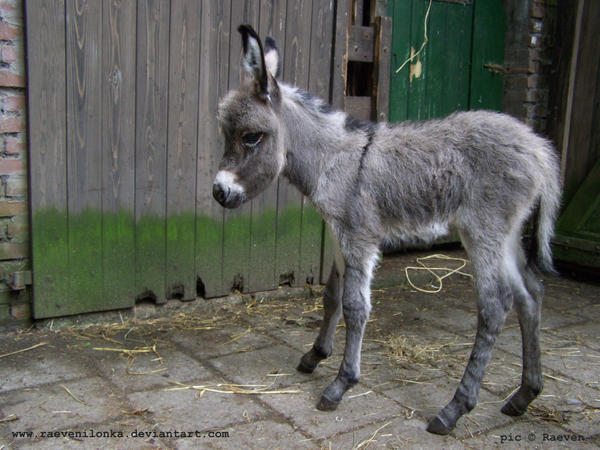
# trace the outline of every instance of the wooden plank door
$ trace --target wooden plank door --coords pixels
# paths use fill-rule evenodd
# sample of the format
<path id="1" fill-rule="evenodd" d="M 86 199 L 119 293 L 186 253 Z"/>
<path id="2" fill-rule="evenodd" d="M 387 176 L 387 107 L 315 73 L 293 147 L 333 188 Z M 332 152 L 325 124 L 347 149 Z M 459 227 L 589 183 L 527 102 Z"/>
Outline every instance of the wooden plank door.
<path id="1" fill-rule="evenodd" d="M 29 134 L 30 148 L 35 150 L 29 152 L 31 178 L 32 234 L 32 268 L 35 275 L 34 282 L 43 293 L 39 302 L 34 302 L 34 316 L 43 318 L 54 312 L 63 301 L 70 298 L 68 237 L 66 135 L 67 122 L 66 109 L 66 80 L 65 47 L 66 35 L 65 0 L 33 0 L 26 3 L 28 38 L 28 54 L 36 56 L 36 70 L 28 70 L 28 106 L 30 127 L 37 126 L 36 131 Z M 29 31 L 36 32 L 32 38 Z"/>
<path id="2" fill-rule="evenodd" d="M 200 90 L 198 121 L 198 142 L 196 172 L 196 200 L 195 215 L 196 231 L 195 244 L 197 284 L 197 293 L 202 296 L 213 297 L 227 293 L 223 280 L 223 225 L 224 209 L 212 198 L 212 177 L 216 174 L 224 143 L 223 136 L 219 129 L 215 114 L 218 101 L 227 91 L 228 87 L 231 1 L 202 0 L 202 26 L 203 32 L 201 37 L 200 56 L 201 61 L 199 78 Z"/>
<path id="3" fill-rule="evenodd" d="M 103 304 L 109 302 L 115 307 L 125 307 L 131 304 L 131 299 L 135 297 L 135 219 L 134 215 L 135 197 L 135 120 L 136 102 L 135 98 L 136 50 L 136 40 L 129 35 L 136 32 L 136 3 L 132 0 L 123 2 L 103 2 L 103 62 L 102 73 L 104 78 L 102 100 L 102 140 L 103 144 L 102 159 L 102 232 Z"/>
<path id="4" fill-rule="evenodd" d="M 196 176 L 198 153 L 199 78 L 200 68 L 204 62 L 200 56 L 200 48 L 203 5 L 196 0 L 171 0 L 171 36 L 170 40 L 168 134 L 167 138 L 166 263 L 166 297 L 188 300 L 197 296 L 196 256 L 195 252 L 196 226 L 195 222 L 197 182 Z"/>
<path id="5" fill-rule="evenodd" d="M 218 100 L 240 83 L 241 39 L 236 29 L 240 23 L 251 23 L 264 38 L 268 33 L 276 37 L 284 54 L 284 79 L 330 100 L 336 2 L 277 0 L 31 0 L 26 3 L 28 70 L 34 302 L 34 316 L 40 318 L 130 307 L 137 301 L 165 302 L 169 298 L 189 299 L 224 295 L 236 289 L 249 292 L 276 288 L 281 282 L 299 285 L 320 280 L 323 239 L 323 221 L 303 196 L 285 182 L 274 183 L 267 191 L 237 211 L 225 211 L 212 199 L 212 182 L 223 151 L 224 140 L 216 119 Z"/>

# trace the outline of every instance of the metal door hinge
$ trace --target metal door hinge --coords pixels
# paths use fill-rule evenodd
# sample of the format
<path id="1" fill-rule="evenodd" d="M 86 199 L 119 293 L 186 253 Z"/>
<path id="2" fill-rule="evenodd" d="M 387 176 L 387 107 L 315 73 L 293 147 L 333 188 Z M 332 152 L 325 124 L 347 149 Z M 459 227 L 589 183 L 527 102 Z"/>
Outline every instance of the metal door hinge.
<path id="1" fill-rule="evenodd" d="M 483 67 L 489 71 L 496 73 L 504 74 L 508 72 L 508 69 L 501 65 L 497 64 L 489 63 L 485 63 L 487 64 L 483 64 Z"/>
<path id="2" fill-rule="evenodd" d="M 9 275 L 8 279 L 6 280 L 9 287 L 13 290 L 21 290 L 25 289 L 27 285 L 32 285 L 32 271 L 18 271 L 13 273 Z"/>

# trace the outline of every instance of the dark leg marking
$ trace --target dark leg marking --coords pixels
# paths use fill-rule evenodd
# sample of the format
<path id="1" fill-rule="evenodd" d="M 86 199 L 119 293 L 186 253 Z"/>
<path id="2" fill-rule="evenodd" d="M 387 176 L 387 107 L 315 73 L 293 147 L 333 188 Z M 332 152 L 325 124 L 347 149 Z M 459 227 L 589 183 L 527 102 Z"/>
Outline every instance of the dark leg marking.
<path id="1" fill-rule="evenodd" d="M 336 409 L 341 400 L 344 393 L 359 381 L 360 373 L 360 357 L 363 334 L 370 310 L 369 291 L 369 280 L 370 275 L 359 269 L 347 267 L 344 278 L 343 311 L 346 327 L 346 340 L 343 360 L 336 378 L 325 390 L 316 408 L 329 411 Z"/>

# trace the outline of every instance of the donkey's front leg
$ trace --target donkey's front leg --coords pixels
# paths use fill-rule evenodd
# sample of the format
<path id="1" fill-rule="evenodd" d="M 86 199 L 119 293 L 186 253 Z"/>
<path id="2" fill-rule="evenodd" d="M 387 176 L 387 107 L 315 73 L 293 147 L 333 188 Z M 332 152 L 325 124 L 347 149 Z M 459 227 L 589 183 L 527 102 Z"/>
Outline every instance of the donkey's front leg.
<path id="1" fill-rule="evenodd" d="M 312 373 L 320 361 L 330 356 L 332 352 L 334 336 L 336 328 L 342 313 L 341 303 L 342 285 L 341 287 L 342 276 L 334 261 L 331 271 L 324 293 L 323 301 L 324 309 L 324 315 L 323 320 L 319 334 L 313 346 L 302 358 L 296 370 L 306 373 Z"/>
<path id="2" fill-rule="evenodd" d="M 346 337 L 344 357 L 337 376 L 333 383 L 326 388 L 316 408 L 323 410 L 335 410 L 341 400 L 344 393 L 358 382 L 360 375 L 360 357 L 363 334 L 370 310 L 370 291 L 369 287 L 372 269 L 359 268 L 348 266 L 345 271 L 342 301 L 343 313 L 346 325 Z"/>

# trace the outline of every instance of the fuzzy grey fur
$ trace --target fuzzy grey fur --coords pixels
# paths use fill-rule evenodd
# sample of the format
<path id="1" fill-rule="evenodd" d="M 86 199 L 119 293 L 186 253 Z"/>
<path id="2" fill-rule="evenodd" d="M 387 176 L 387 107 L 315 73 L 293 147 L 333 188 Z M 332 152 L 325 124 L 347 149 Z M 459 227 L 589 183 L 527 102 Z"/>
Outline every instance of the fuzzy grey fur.
<path id="1" fill-rule="evenodd" d="M 431 241 L 453 229 L 458 232 L 472 263 L 479 309 L 476 339 L 465 373 L 453 399 L 430 423 L 428 430 L 442 435 L 451 431 L 459 417 L 475 407 L 482 378 L 494 344 L 514 300 L 523 336 L 523 374 L 521 387 L 503 408 L 506 414 L 521 415 L 542 389 L 539 340 L 542 288 L 532 269 L 533 265 L 551 272 L 552 264 L 549 244 L 560 195 L 557 158 L 551 144 L 520 122 L 504 114 L 486 111 L 458 112 L 446 118 L 418 123 L 374 124 L 351 120 L 345 113 L 332 111 L 320 100 L 296 88 L 277 82 L 264 66 L 261 42 L 252 30 L 240 29 L 244 38 L 252 41 L 244 61 L 259 62 L 249 70 L 250 77 L 239 89 L 229 93 L 219 106 L 219 119 L 226 138 L 225 154 L 220 167 L 243 193 L 238 195 L 225 185 L 215 184 L 215 196 L 224 207 L 235 207 L 260 193 L 281 173 L 314 203 L 337 239 L 339 251 L 325 291 L 323 325 L 313 348 L 302 358 L 298 370 L 311 373 L 320 361 L 331 354 L 335 327 L 343 314 L 346 324 L 345 354 L 337 378 L 324 392 L 317 408 L 325 410 L 336 409 L 345 391 L 360 379 L 360 356 L 363 333 L 370 310 L 370 284 L 380 244 L 385 240 L 401 243 Z M 537 257 L 528 263 L 520 243 L 521 227 L 534 210 L 538 210 Z M 258 146 L 246 145 L 255 132 L 262 136 Z M 268 84 L 259 82 L 266 74 Z"/>

